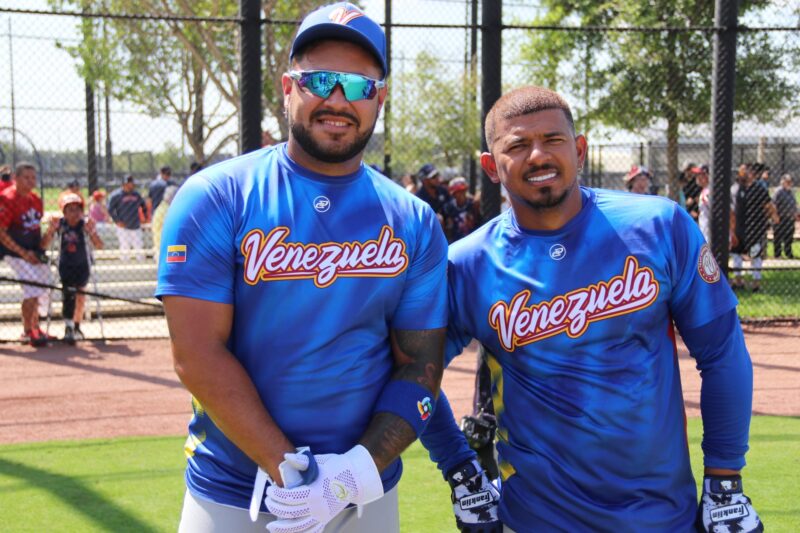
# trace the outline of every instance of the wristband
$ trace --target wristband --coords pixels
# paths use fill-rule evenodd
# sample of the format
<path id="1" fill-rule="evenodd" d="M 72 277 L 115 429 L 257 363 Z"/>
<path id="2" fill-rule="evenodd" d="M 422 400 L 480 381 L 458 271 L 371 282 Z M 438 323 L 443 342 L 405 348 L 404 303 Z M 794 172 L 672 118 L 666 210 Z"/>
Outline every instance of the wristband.
<path id="1" fill-rule="evenodd" d="M 378 398 L 373 413 L 386 412 L 399 416 L 411 426 L 417 437 L 422 433 L 434 411 L 435 401 L 435 395 L 425 388 L 412 382 L 397 380 L 391 380 L 385 385 Z"/>

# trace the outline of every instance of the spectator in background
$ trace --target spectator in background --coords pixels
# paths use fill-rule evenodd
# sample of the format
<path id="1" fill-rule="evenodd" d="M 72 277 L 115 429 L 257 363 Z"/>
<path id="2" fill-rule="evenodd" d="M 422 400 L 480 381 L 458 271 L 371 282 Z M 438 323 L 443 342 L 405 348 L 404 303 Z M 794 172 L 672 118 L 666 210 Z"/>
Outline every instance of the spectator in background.
<path id="1" fill-rule="evenodd" d="M 759 292 L 760 288 L 762 260 L 765 255 L 766 234 L 771 219 L 774 224 L 778 221 L 776 209 L 770 198 L 766 189 L 757 183 L 759 169 L 757 165 L 749 165 L 744 179 L 740 181 L 735 200 L 735 243 L 731 251 L 735 276 L 732 282 L 733 289 L 741 289 L 745 286 L 741 269 L 743 264 L 743 255 L 749 256 L 753 269 L 753 281 L 751 287 L 753 292 Z"/>
<path id="2" fill-rule="evenodd" d="M 4 165 L 0 167 L 0 192 L 13 185 L 12 173 L 10 165 Z"/>
<path id="3" fill-rule="evenodd" d="M 773 199 L 777 212 L 779 220 L 774 227 L 774 243 L 775 257 L 779 258 L 783 252 L 788 259 L 794 258 L 792 248 L 795 220 L 798 216 L 796 195 L 792 187 L 793 183 L 792 176 L 787 173 L 782 176 L 780 182 L 780 187 L 775 193 Z"/>
<path id="4" fill-rule="evenodd" d="M 444 205 L 443 210 L 445 225 L 445 234 L 449 242 L 453 242 L 467 235 L 480 225 L 480 214 L 477 208 L 478 206 L 468 192 L 468 185 L 465 177 L 455 177 L 450 181 L 448 189 L 451 199 Z"/>
<path id="5" fill-rule="evenodd" d="M 442 222 L 444 219 L 444 205 L 451 199 L 446 187 L 441 184 L 441 174 L 433 164 L 427 163 L 421 167 L 417 174 L 418 179 L 422 184 L 415 195 L 429 204 Z"/>
<path id="6" fill-rule="evenodd" d="M 711 213 L 710 184 L 707 165 L 702 165 L 698 167 L 692 167 L 691 172 L 694 176 L 694 181 L 700 189 L 697 202 L 698 212 L 697 222 L 698 222 L 701 232 L 705 238 L 707 243 L 711 242 L 710 226 L 712 217 Z"/>
<path id="7" fill-rule="evenodd" d="M 697 172 L 696 171 L 699 167 L 693 166 L 683 172 L 683 180 L 682 190 L 685 201 L 685 208 L 694 221 L 698 222 L 699 212 L 699 198 L 702 188 L 696 181 Z M 707 169 L 705 171 L 707 174 Z"/>
<path id="8" fill-rule="evenodd" d="M 405 174 L 400 178 L 400 183 L 406 190 L 412 194 L 416 194 L 418 190 L 418 183 L 414 175 L 410 174 Z"/>
<path id="9" fill-rule="evenodd" d="M 58 205 L 61 205 L 62 200 L 66 195 L 73 194 L 77 194 L 83 201 L 83 196 L 81 192 L 80 181 L 76 178 L 69 182 L 64 190 L 60 191 L 57 200 Z"/>
<path id="10" fill-rule="evenodd" d="M 142 253 L 143 243 L 139 210 L 146 207 L 145 201 L 136 189 L 134 177 L 129 175 L 124 178 L 122 187 L 112 192 L 109 198 L 108 211 L 116 227 L 122 261 L 127 261 L 129 257 L 127 250 L 136 250 L 136 258 L 140 263 L 145 259 Z"/>
<path id="11" fill-rule="evenodd" d="M 171 202 L 178 190 L 178 186 L 168 186 L 166 189 L 162 200 L 158 207 L 153 214 L 151 227 L 154 246 L 154 258 L 157 265 L 158 263 L 161 238 L 161 234 L 163 229 L 163 225 Z"/>
<path id="12" fill-rule="evenodd" d="M 147 222 L 151 220 L 154 212 L 157 208 L 163 197 L 165 189 L 171 185 L 176 186 L 177 184 L 171 179 L 172 173 L 170 166 L 163 166 L 160 170 L 160 175 L 153 180 L 149 185 L 148 195 L 145 213 Z"/>
<path id="13" fill-rule="evenodd" d="M 84 336 L 80 328 L 80 322 L 84 312 L 85 294 L 76 292 L 85 288 L 90 278 L 91 258 L 86 241 L 86 234 L 95 248 L 102 248 L 103 243 L 96 231 L 95 223 L 91 218 L 84 220 L 84 201 L 79 195 L 72 193 L 61 196 L 59 206 L 62 211 L 63 217 L 52 217 L 46 234 L 51 240 L 57 232 L 60 236 L 60 248 L 58 269 L 62 287 L 62 314 L 65 324 L 64 343 L 75 345 L 76 340 L 82 340 Z"/>
<path id="14" fill-rule="evenodd" d="M 633 193 L 646 195 L 650 193 L 652 178 L 652 176 L 648 168 L 644 166 L 633 165 L 628 173 L 624 178 L 624 183 L 628 191 Z"/>
<path id="15" fill-rule="evenodd" d="M 4 249 L 7 262 L 20 280 L 43 284 L 50 284 L 50 272 L 44 250 L 49 246 L 50 238 L 41 234 L 41 219 L 43 215 L 43 206 L 42 201 L 34 190 L 36 183 L 36 167 L 30 163 L 20 162 L 14 170 L 14 186 L 8 187 L 0 194 L 0 243 Z M 49 337 L 39 328 L 38 300 L 48 292 L 44 287 L 21 283 L 22 295 L 21 313 L 24 331 L 22 341 L 37 347 L 46 345 Z"/>
<path id="16" fill-rule="evenodd" d="M 758 183 L 767 190 L 769 190 L 770 170 L 768 166 L 762 164 L 760 167 L 760 170 L 758 174 Z"/>
<path id="17" fill-rule="evenodd" d="M 196 161 L 192 161 L 190 164 L 190 175 L 192 175 L 202 170 L 204 166 L 200 163 Z"/>
<path id="18" fill-rule="evenodd" d="M 105 202 L 106 193 L 100 190 L 95 190 L 90 197 L 88 215 L 90 219 L 94 221 L 95 224 L 99 226 L 107 223 L 112 220 Z"/>

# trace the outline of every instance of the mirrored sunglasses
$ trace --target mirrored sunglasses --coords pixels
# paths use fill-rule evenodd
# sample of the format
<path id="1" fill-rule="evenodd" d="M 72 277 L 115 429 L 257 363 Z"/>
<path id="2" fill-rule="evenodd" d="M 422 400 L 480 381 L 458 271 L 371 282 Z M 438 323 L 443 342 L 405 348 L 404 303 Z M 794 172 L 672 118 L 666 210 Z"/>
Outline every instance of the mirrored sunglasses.
<path id="1" fill-rule="evenodd" d="M 337 84 L 341 86 L 346 99 L 350 102 L 367 99 L 373 99 L 376 95 L 378 90 L 385 86 L 385 81 L 372 79 L 358 74 L 319 70 L 311 71 L 299 71 L 291 70 L 288 75 L 298 82 L 299 86 L 308 90 L 313 94 L 322 98 L 328 98 L 335 88 Z"/>

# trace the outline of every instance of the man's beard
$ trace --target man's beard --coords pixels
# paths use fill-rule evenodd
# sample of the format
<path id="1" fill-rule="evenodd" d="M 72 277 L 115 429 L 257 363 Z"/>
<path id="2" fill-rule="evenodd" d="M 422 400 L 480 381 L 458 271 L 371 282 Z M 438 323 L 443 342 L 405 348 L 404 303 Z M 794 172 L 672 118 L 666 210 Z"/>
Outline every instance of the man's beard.
<path id="1" fill-rule="evenodd" d="M 556 196 L 552 194 L 552 188 L 546 187 L 540 191 L 545 198 L 535 201 L 525 199 L 526 204 L 534 210 L 545 210 L 554 208 L 564 203 L 574 187 L 570 187 L 564 190 L 561 194 Z"/>
<path id="2" fill-rule="evenodd" d="M 334 148 L 326 148 L 319 143 L 314 139 L 309 131 L 302 123 L 291 121 L 290 126 L 291 132 L 293 137 L 304 151 L 316 160 L 327 163 L 340 163 L 348 161 L 355 157 L 363 151 L 367 145 L 375 127 L 375 122 L 367 131 L 360 135 L 357 133 L 355 140 L 351 143 Z M 359 123 L 354 121 L 357 129 Z M 313 115 L 310 120 L 316 120 Z M 354 119 L 349 114 L 348 118 Z M 332 115 L 330 112 L 325 115 Z"/>
<path id="3" fill-rule="evenodd" d="M 533 201 L 526 199 L 524 201 L 529 207 L 535 210 L 545 210 L 554 208 L 564 203 L 569 195 L 577 186 L 578 181 L 577 178 L 559 195 L 554 195 L 552 187 L 544 187 L 540 190 L 540 194 L 543 198 Z M 549 165 L 544 165 L 540 167 L 531 168 L 525 177 L 532 175 L 541 170 L 551 169 L 555 170 L 555 168 Z"/>

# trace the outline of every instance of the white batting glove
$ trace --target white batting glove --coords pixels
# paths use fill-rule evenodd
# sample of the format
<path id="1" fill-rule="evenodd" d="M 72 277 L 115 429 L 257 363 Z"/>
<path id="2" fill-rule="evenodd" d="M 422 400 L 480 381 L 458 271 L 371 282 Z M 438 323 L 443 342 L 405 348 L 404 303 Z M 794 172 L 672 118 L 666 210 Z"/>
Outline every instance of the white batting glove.
<path id="1" fill-rule="evenodd" d="M 743 494 L 741 475 L 731 476 L 705 476 L 703 483 L 703 493 L 696 517 L 696 526 L 699 531 L 712 533 L 755 533 L 764 531 L 764 527 L 749 498 Z"/>
<path id="2" fill-rule="evenodd" d="M 447 478 L 452 490 L 451 496 L 457 528 L 460 532 L 477 533 L 501 533 L 503 526 L 498 517 L 498 504 L 500 497 L 499 491 L 489 480 L 485 472 L 477 461 L 473 459 L 462 464 L 449 473 Z"/>
<path id="3" fill-rule="evenodd" d="M 314 456 L 319 469 L 319 475 L 313 483 L 289 489 L 272 485 L 267 489 L 266 506 L 270 512 L 279 519 L 268 524 L 267 529 L 272 533 L 320 533 L 323 527 L 350 504 L 365 505 L 380 498 L 384 494 L 381 478 L 369 452 L 361 445 L 357 445 L 344 454 L 326 454 Z"/>
<path id="4" fill-rule="evenodd" d="M 278 466 L 284 488 L 291 488 L 312 483 L 318 475 L 318 470 L 316 462 L 308 447 L 299 447 L 295 453 L 284 453 L 284 460 Z M 274 482 L 267 473 L 259 467 L 255 479 L 249 510 L 250 517 L 253 522 L 257 520 L 264 489 L 268 481 L 274 486 Z"/>

